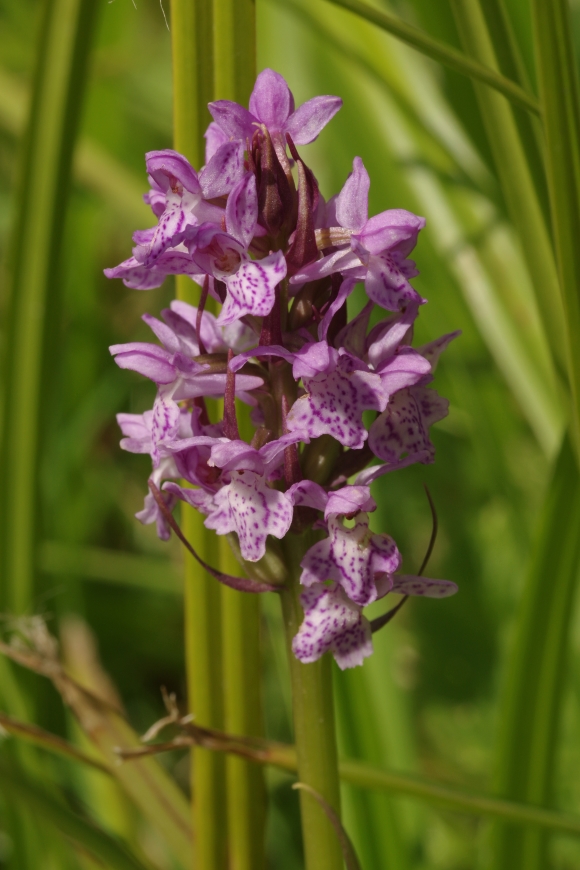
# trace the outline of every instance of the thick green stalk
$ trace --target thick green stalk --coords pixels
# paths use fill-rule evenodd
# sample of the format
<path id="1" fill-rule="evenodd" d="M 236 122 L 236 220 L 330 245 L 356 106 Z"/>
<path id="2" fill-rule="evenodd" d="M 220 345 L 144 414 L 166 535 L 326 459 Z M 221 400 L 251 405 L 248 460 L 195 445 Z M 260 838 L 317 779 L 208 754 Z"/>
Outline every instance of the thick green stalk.
<path id="1" fill-rule="evenodd" d="M 203 134 L 210 119 L 206 106 L 214 96 L 213 0 L 171 0 L 171 21 L 173 68 L 174 146 L 198 168 L 204 163 Z M 185 610 L 186 666 L 190 706 L 198 722 L 212 727 L 223 727 L 221 618 L 221 598 L 219 586 L 214 579 L 200 568 L 190 555 L 185 554 Z M 227 822 L 224 760 L 201 748 L 192 750 L 192 771 L 193 815 L 196 870 L 224 870 L 227 865 Z M 183 530 L 201 556 L 211 564 L 216 564 L 218 553 L 217 540 L 204 527 L 201 515 L 184 506 L 183 515 Z M 186 276 L 177 276 L 177 297 L 194 304 L 200 300 L 194 284 Z"/>
<path id="2" fill-rule="evenodd" d="M 285 553 L 290 570 L 288 584 L 281 593 L 282 607 L 288 647 L 292 688 L 293 716 L 299 780 L 312 787 L 340 814 L 340 794 L 332 690 L 331 658 L 328 654 L 313 664 L 302 664 L 292 653 L 291 642 L 302 622 L 303 614 L 300 602 L 299 563 L 304 551 L 298 538 L 291 536 L 286 539 Z M 338 839 L 332 825 L 319 805 L 306 791 L 300 791 L 301 816 L 306 870 L 342 870 L 343 858 Z"/>
<path id="3" fill-rule="evenodd" d="M 501 95 L 478 83 L 473 82 L 494 160 L 495 167 L 510 217 L 518 233 L 554 359 L 562 364 L 566 362 L 562 342 L 566 333 L 560 296 L 559 282 L 550 238 L 511 107 Z M 464 50 L 479 61 L 497 69 L 497 61 L 484 16 L 477 0 L 450 0 Z"/>
<path id="4" fill-rule="evenodd" d="M 6 331 L 4 428 L 0 461 L 0 575 L 3 585 L 0 600 L 1 609 L 22 613 L 29 608 L 33 597 L 38 517 L 38 463 L 42 402 L 46 400 L 43 388 L 43 373 L 50 369 L 46 355 L 47 340 L 58 322 L 59 260 L 74 146 L 84 91 L 88 58 L 98 4 L 95 0 L 49 0 L 44 5 L 35 83 L 17 201 L 17 223 L 12 245 L 9 270 L 9 312 Z"/>
<path id="5" fill-rule="evenodd" d="M 551 799 L 566 661 L 569 645 L 570 620 L 579 572 L 580 550 L 580 476 L 569 438 L 564 443 L 547 497 L 518 617 L 508 670 L 500 728 L 496 791 L 508 798 L 538 805 L 548 805 Z M 539 870 L 546 866 L 547 836 L 536 828 L 519 828 L 503 825 L 496 830 L 493 870 Z"/>
<path id="6" fill-rule="evenodd" d="M 198 170 L 204 162 L 203 135 L 211 119 L 206 105 L 214 99 L 213 0 L 171 0 L 171 23 L 173 78 L 173 116 L 175 148 L 186 156 Z"/>
<path id="7" fill-rule="evenodd" d="M 226 730 L 250 736 L 263 735 L 260 623 L 260 597 L 222 587 L 222 602 L 224 702 Z M 254 0 L 214 0 L 214 82 L 215 98 L 232 100 L 247 106 L 256 76 L 256 13 Z M 240 758 L 229 757 L 227 761 L 227 786 L 229 857 L 231 870 L 260 870 L 265 867 L 265 839 L 266 797 L 264 777 L 261 767 Z M 220 540 L 220 570 L 236 575 L 240 572 L 240 566 L 226 539 Z M 238 406 L 238 423 L 242 438 L 250 442 L 253 432 L 247 406 Z"/>
<path id="8" fill-rule="evenodd" d="M 580 459 L 580 249 L 578 243 L 580 236 L 580 108 L 578 78 L 572 40 L 572 24 L 568 0 L 531 0 L 534 23 L 537 73 L 546 143 L 546 168 L 551 209 L 552 227 L 566 319 L 566 342 L 573 409 L 572 426 L 577 453 Z"/>
<path id="9" fill-rule="evenodd" d="M 260 633 L 260 596 L 242 593 L 224 586 L 222 592 L 223 666 L 224 682 L 224 718 L 227 732 L 258 737 L 263 734 L 262 695 L 262 671 Z M 265 866 L 265 823 L 266 797 L 263 771 L 260 766 L 244 759 L 229 756 L 226 764 L 229 848 L 231 870 L 262 870 Z M 220 570 L 236 575 L 240 573 L 240 565 L 231 550 L 227 538 L 220 538 Z"/>

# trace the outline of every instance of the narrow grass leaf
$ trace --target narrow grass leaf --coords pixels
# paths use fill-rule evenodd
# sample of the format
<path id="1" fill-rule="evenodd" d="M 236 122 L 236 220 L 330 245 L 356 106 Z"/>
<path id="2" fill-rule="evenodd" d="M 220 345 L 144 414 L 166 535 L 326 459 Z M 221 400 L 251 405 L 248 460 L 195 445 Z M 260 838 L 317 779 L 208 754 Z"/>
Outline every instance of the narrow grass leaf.
<path id="1" fill-rule="evenodd" d="M 532 95 L 527 93 L 516 83 L 500 75 L 497 71 L 478 62 L 467 55 L 435 39 L 428 34 L 409 24 L 394 15 L 378 9 L 358 0 L 329 0 L 334 4 L 343 7 L 383 29 L 435 60 L 471 78 L 484 83 L 518 105 L 536 114 L 539 112 L 538 102 Z"/>
<path id="2" fill-rule="evenodd" d="M 552 798 L 556 749 L 558 740 L 572 607 L 579 574 L 580 552 L 580 477 L 570 441 L 566 439 L 557 463 L 553 479 L 545 504 L 516 624 L 513 645 L 509 661 L 499 739 L 496 790 L 507 797 L 536 804 L 549 804 Z M 545 866 L 547 842 L 540 832 L 501 826 L 496 833 L 494 868 L 501 870 L 539 870 Z"/>
<path id="3" fill-rule="evenodd" d="M 341 846 L 345 863 L 347 870 L 362 870 L 353 845 L 344 827 L 341 823 L 340 818 L 334 810 L 322 796 L 310 786 L 304 783 L 298 782 L 293 784 L 293 789 L 303 790 L 307 792 L 317 801 L 324 811 L 331 823 L 335 831 Z"/>

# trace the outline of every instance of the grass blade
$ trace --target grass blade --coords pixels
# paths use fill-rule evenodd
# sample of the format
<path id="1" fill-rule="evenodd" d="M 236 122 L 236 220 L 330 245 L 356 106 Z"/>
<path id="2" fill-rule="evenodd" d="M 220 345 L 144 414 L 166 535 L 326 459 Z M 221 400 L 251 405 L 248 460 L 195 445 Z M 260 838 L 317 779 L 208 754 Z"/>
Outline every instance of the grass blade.
<path id="1" fill-rule="evenodd" d="M 21 613 L 26 611 L 33 595 L 36 547 L 38 458 L 40 434 L 44 355 L 49 326 L 55 325 L 59 257 L 74 145 L 82 101 L 87 64 L 98 4 L 95 0 L 46 0 L 38 63 L 31 107 L 26 153 L 22 169 L 17 226 L 11 252 L 9 314 L 5 360 L 5 394 L 4 429 L 0 459 L 0 524 L 2 531 L 0 546 L 0 574 L 4 585 L 0 600 L 2 609 Z"/>
<path id="2" fill-rule="evenodd" d="M 580 561 L 580 478 L 570 442 L 567 438 L 558 460 L 546 502 L 517 622 L 505 688 L 505 700 L 501 722 L 496 790 L 507 797 L 537 804 L 549 804 L 552 796 L 554 764 L 559 725 L 566 660 L 569 646 L 569 626 Z M 546 839 L 540 832 L 502 826 L 497 832 L 494 868 L 498 870 L 516 869 L 537 870 L 545 865 Z"/>
<path id="3" fill-rule="evenodd" d="M 348 10 L 388 32 L 420 51 L 427 56 L 467 76 L 487 85 L 500 93 L 515 104 L 538 115 L 539 109 L 537 100 L 517 84 L 490 67 L 478 62 L 467 55 L 437 40 L 394 15 L 375 8 L 359 0 L 331 0 L 329 1 Z"/>
<path id="4" fill-rule="evenodd" d="M 537 71 L 546 143 L 546 167 L 551 208 L 552 226 L 563 301 L 566 317 L 566 342 L 570 385 L 572 396 L 572 423 L 573 441 L 580 458 L 580 249 L 578 245 L 580 234 L 580 104 L 578 78 L 572 40 L 572 24 L 568 0 L 553 0 L 549 3 L 533 0 L 532 5 L 534 23 Z"/>
<path id="5" fill-rule="evenodd" d="M 566 331 L 560 299 L 560 290 L 552 246 L 545 220 L 511 108 L 498 95 L 476 83 L 475 90 L 494 160 L 495 167 L 510 217 L 518 233 L 553 356 L 556 364 L 565 365 L 562 342 Z M 451 0 L 451 5 L 464 49 L 482 62 L 496 68 L 497 62 L 484 16 L 477 0 Z"/>
<path id="6" fill-rule="evenodd" d="M 48 823 L 97 858 L 110 870 L 148 870 L 145 865 L 110 836 L 86 819 L 74 813 L 63 804 L 47 793 L 35 783 L 11 765 L 0 759 L 0 787 L 9 798 L 33 811 L 37 819 Z"/>

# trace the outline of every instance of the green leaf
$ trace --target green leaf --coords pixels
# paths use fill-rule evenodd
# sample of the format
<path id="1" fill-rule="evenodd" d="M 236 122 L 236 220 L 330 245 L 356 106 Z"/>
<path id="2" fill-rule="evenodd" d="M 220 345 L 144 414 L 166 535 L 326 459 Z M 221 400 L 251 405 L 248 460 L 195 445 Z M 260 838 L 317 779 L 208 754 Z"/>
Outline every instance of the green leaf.
<path id="1" fill-rule="evenodd" d="M 556 747 L 558 738 L 569 641 L 570 617 L 579 574 L 580 552 L 580 477 L 570 441 L 566 439 L 557 463 L 552 483 L 545 502 L 524 592 L 516 622 L 515 635 L 509 659 L 500 729 L 496 790 L 507 797 L 536 804 L 549 804 L 552 798 Z M 540 832 L 502 826 L 497 832 L 494 867 L 498 870 L 538 870 L 545 865 L 546 839 Z"/>
<path id="2" fill-rule="evenodd" d="M 537 114 L 539 110 L 537 100 L 514 82 L 504 77 L 495 70 L 480 63 L 459 51 L 437 40 L 392 14 L 379 10 L 359 0 L 329 0 L 334 4 L 343 7 L 383 29 L 435 60 L 469 77 L 482 82 L 499 92 L 517 105 Z"/>
<path id="3" fill-rule="evenodd" d="M 98 859 L 110 870 L 149 870 L 146 866 L 117 841 L 86 819 L 74 813 L 62 803 L 47 793 L 21 771 L 6 763 L 6 759 L 0 759 L 0 788 L 10 800 L 14 800 L 34 812 L 39 821 L 48 823 Z"/>

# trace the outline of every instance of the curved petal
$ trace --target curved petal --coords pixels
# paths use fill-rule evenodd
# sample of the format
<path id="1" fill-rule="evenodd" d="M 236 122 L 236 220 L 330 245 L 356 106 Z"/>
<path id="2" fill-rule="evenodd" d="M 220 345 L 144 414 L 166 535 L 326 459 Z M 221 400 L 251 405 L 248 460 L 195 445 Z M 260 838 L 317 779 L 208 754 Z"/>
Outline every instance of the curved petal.
<path id="1" fill-rule="evenodd" d="M 361 158 L 356 156 L 353 161 L 353 168 L 336 200 L 336 214 L 339 224 L 343 227 L 358 231 L 367 223 L 368 213 L 368 196 L 370 185 L 370 178 Z"/>
<path id="2" fill-rule="evenodd" d="M 412 596 L 420 596 L 434 598 L 445 598 L 455 594 L 458 590 L 458 585 L 451 581 L 432 579 L 414 575 L 394 575 L 393 581 L 392 591 L 401 594 Z"/>
<path id="3" fill-rule="evenodd" d="M 243 143 L 239 141 L 228 142 L 220 146 L 209 162 L 200 173 L 199 180 L 203 194 L 206 199 L 211 199 L 228 194 L 240 180 L 244 173 L 244 165 L 243 161 L 244 147 Z"/>
<path id="4" fill-rule="evenodd" d="M 294 111 L 294 103 L 293 96 L 283 76 L 271 69 L 266 67 L 257 77 L 249 102 L 249 110 L 258 120 L 269 128 L 270 132 L 281 131 L 284 127 L 289 116 Z"/>
<path id="5" fill-rule="evenodd" d="M 285 132 L 289 133 L 296 145 L 305 145 L 314 141 L 326 125 L 342 107 L 343 102 L 340 97 L 327 95 L 314 97 L 303 104 L 289 116 L 285 125 Z"/>
<path id="6" fill-rule="evenodd" d="M 239 540 L 242 557 L 249 561 L 257 561 L 264 556 L 266 548 L 266 539 L 269 534 L 282 539 L 289 530 L 292 520 L 293 508 L 292 503 L 286 495 L 269 487 L 261 476 L 250 471 L 232 472 L 232 482 L 222 490 L 226 491 Z"/>
<path id="7" fill-rule="evenodd" d="M 199 194 L 201 190 L 197 173 L 186 158 L 178 152 L 171 149 L 165 149 L 145 153 L 147 173 L 152 177 L 162 190 L 180 192 L 175 187 L 179 186 L 193 194 Z"/>
<path id="8" fill-rule="evenodd" d="M 255 233 L 258 217 L 258 202 L 255 177 L 253 173 L 248 173 L 238 182 L 229 195 L 226 207 L 226 230 L 247 250 Z"/>
<path id="9" fill-rule="evenodd" d="M 236 140 L 240 140 L 245 143 L 247 138 L 251 139 L 256 128 L 255 124 L 256 119 L 249 111 L 233 101 L 225 100 L 219 100 L 208 103 L 208 108 L 215 122 L 228 139 Z"/>
<path id="10" fill-rule="evenodd" d="M 271 312 L 275 299 L 275 288 L 286 275 L 286 262 L 282 252 L 278 251 L 260 260 L 247 260 L 243 261 L 237 271 L 226 279 L 228 294 L 221 312 L 217 320 L 218 324 L 224 326 L 247 314 L 252 314 L 256 316 L 264 316 Z"/>

